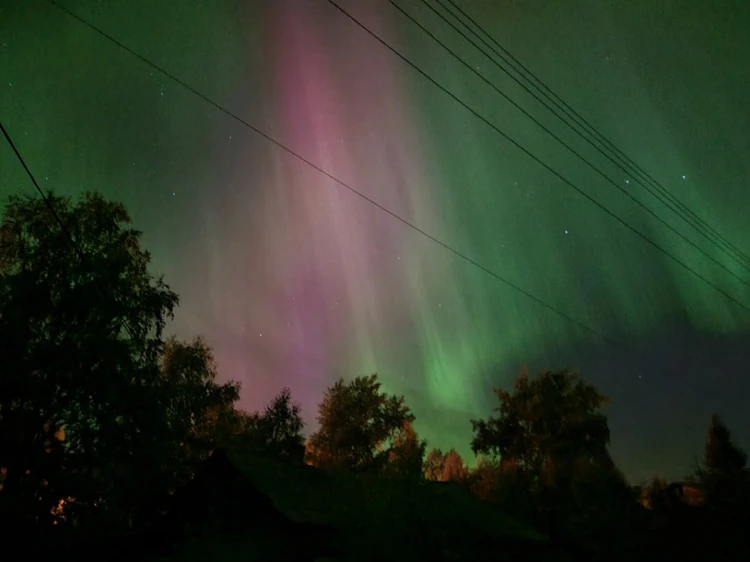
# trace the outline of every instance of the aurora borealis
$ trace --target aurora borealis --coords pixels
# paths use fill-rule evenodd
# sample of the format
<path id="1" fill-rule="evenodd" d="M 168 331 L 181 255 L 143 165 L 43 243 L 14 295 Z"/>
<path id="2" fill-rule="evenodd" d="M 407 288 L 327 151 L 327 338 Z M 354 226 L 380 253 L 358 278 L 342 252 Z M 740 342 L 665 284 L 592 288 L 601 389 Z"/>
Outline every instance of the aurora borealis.
<path id="1" fill-rule="evenodd" d="M 69 9 L 367 197 L 557 309 L 630 348 L 617 349 L 530 300 L 271 143 L 46 1 L 13 2 L 0 10 L 0 116 L 42 186 L 70 196 L 92 188 L 125 203 L 154 258 L 153 267 L 182 297 L 173 329 L 181 338 L 203 333 L 215 350 L 221 376 L 243 382 L 243 406 L 256 409 L 287 384 L 311 421 L 323 390 L 338 377 L 379 372 L 388 391 L 404 394 L 417 417 L 417 430 L 433 444 L 467 453 L 471 418 L 488 415 L 492 386 L 507 385 L 521 368 L 574 367 L 612 399 L 609 412 L 614 458 L 634 481 L 658 472 L 679 477 L 691 469 L 711 411 L 721 412 L 742 443 L 750 439 L 747 411 L 750 312 L 736 305 L 643 241 L 511 145 L 324 0 L 105 2 L 64 0 Z M 741 1 L 722 3 L 572 0 L 568 2 L 465 0 L 459 4 L 609 139 L 745 253 L 750 252 L 750 149 L 748 7 Z M 750 290 L 635 205 L 454 60 L 386 0 L 341 0 L 338 4 L 541 160 L 719 287 L 750 307 Z M 740 278 L 750 283 L 750 272 L 728 258 L 562 125 L 419 1 L 396 2 L 531 113 Z M 8 147 L 0 147 L 0 195 L 34 191 Z"/>

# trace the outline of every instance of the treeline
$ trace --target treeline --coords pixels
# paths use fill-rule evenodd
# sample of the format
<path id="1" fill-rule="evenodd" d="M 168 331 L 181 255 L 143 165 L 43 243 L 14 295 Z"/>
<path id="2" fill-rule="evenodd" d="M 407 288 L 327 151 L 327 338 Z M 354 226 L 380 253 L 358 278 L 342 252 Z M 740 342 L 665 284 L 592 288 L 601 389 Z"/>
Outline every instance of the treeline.
<path id="1" fill-rule="evenodd" d="M 550 534 L 585 543 L 630 546 L 653 530 L 665 534 L 686 524 L 684 490 L 656 479 L 648 489 L 630 486 L 609 455 L 609 427 L 601 409 L 606 400 L 594 387 L 568 371 L 546 371 L 532 379 L 524 372 L 510 391 L 496 390 L 497 408 L 490 417 L 471 421 L 475 435 L 470 446 L 480 459 L 471 470 L 456 451 L 430 450 L 414 429 L 415 418 L 404 398 L 383 393 L 377 375 L 338 381 L 327 389 L 318 408 L 318 430 L 305 440 L 300 410 L 285 387 L 262 412 L 248 413 L 238 409 L 239 383 L 219 383 L 211 350 L 201 338 L 186 342 L 163 335 L 180 299 L 162 280 L 148 273 L 149 256 L 123 207 L 92 193 L 75 200 L 50 194 L 47 199 L 13 197 L 7 202 L 0 231 L 0 524 L 5 532 L 44 528 L 132 528 L 145 525 L 159 513 L 159 501 L 190 479 L 199 463 L 216 447 L 253 451 L 330 471 L 347 471 L 461 486 Z M 700 489 L 702 514 L 708 509 L 715 520 L 743 522 L 750 490 L 746 458 L 718 417 L 712 418 L 704 459 L 690 480 Z"/>

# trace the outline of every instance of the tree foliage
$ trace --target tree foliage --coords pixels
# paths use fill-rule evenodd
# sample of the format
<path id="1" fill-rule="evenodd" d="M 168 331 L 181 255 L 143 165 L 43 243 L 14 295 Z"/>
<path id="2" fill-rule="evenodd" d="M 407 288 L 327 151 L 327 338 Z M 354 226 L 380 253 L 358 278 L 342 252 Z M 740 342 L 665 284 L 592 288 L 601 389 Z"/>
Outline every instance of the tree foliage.
<path id="1" fill-rule="evenodd" d="M 746 453 L 734 443 L 730 432 L 720 416 L 713 414 L 710 420 L 702 464 L 697 471 L 697 478 L 703 487 L 707 504 L 716 507 L 728 507 L 734 504 L 743 502 L 750 498 L 750 474 L 748 470 Z"/>
<path id="2" fill-rule="evenodd" d="M 669 483 L 663 478 L 657 475 L 650 480 L 643 490 L 642 495 L 648 508 L 655 511 L 663 511 L 671 507 L 673 502 L 670 492 Z"/>
<path id="3" fill-rule="evenodd" d="M 426 441 L 420 439 L 415 431 L 411 422 L 406 421 L 401 429 L 395 432 L 387 452 L 387 463 L 384 467 L 385 475 L 396 478 L 421 478 L 423 467 L 423 462 L 426 446 Z"/>
<path id="4" fill-rule="evenodd" d="M 475 468 L 470 471 L 466 481 L 471 491 L 484 500 L 496 503 L 501 503 L 508 512 L 528 518 L 528 510 L 531 506 L 529 479 L 528 475 L 518 470 L 513 462 L 509 460 L 502 460 L 490 455 L 481 454 L 478 458 Z"/>
<path id="5" fill-rule="evenodd" d="M 443 464 L 443 470 L 442 481 L 453 481 L 460 482 L 465 480 L 468 476 L 469 472 L 468 468 L 459 453 L 452 448 L 445 456 Z"/>
<path id="6" fill-rule="evenodd" d="M 534 524 L 551 534 L 570 538 L 612 532 L 617 522 L 630 517 L 637 504 L 632 490 L 615 466 L 608 453 L 609 431 L 606 417 L 600 410 L 607 400 L 593 387 L 567 371 L 545 371 L 532 381 L 525 372 L 516 380 L 512 393 L 500 390 L 495 391 L 500 403 L 495 415 L 486 420 L 472 420 L 475 434 L 472 444 L 473 451 L 502 460 L 496 467 L 472 478 L 472 486 L 483 494 L 511 505 L 532 505 L 531 513 Z"/>
<path id="7" fill-rule="evenodd" d="M 285 387 L 281 392 L 272 399 L 261 416 L 256 414 L 254 423 L 257 433 L 257 437 L 262 447 L 265 451 L 281 458 L 302 462 L 304 455 L 304 438 L 302 431 L 304 424 L 301 417 L 301 408 L 298 403 L 292 402 L 290 389 Z"/>
<path id="8" fill-rule="evenodd" d="M 123 518 L 137 498 L 150 491 L 147 483 L 163 483 L 183 447 L 205 430 L 206 410 L 216 403 L 232 403 L 237 397 L 236 385 L 217 385 L 210 352 L 201 340 L 185 345 L 172 341 L 165 346 L 162 333 L 179 300 L 161 278 L 154 278 L 148 271 L 150 255 L 140 247 L 140 233 L 129 227 L 130 219 L 123 206 L 89 193 L 77 201 L 52 195 L 47 199 L 66 228 L 62 229 L 42 199 L 12 197 L 8 202 L 0 229 L 0 468 L 4 476 L 0 498 L 0 511 L 17 519 L 41 522 L 63 513 L 96 511 Z M 150 478 L 134 480 L 133 474 L 150 474 Z"/>
<path id="9" fill-rule="evenodd" d="M 424 470 L 425 478 L 435 481 L 444 482 L 463 482 L 469 477 L 469 470 L 459 453 L 455 449 L 451 449 L 444 455 L 440 449 L 433 448 L 428 455 L 425 463 Z"/>
<path id="10" fill-rule="evenodd" d="M 747 470 L 747 454 L 734 444 L 730 432 L 720 416 L 713 414 L 710 421 L 703 459 L 705 471 L 712 474 L 723 475 L 729 477 L 737 477 Z"/>
<path id="11" fill-rule="evenodd" d="M 173 337 L 166 340 L 160 359 L 160 369 L 165 390 L 169 395 L 167 400 L 168 408 L 164 413 L 167 417 L 170 429 L 182 446 L 181 452 L 188 460 L 192 455 L 202 459 L 212 447 L 224 446 L 228 424 L 236 424 L 234 404 L 239 398 L 239 383 L 218 383 L 215 363 L 211 349 L 200 336 L 188 343 L 182 342 Z"/>
<path id="12" fill-rule="evenodd" d="M 382 392 L 377 374 L 365 377 L 358 377 L 348 382 L 341 379 L 327 389 L 319 408 L 318 416 L 319 430 L 309 438 L 307 458 L 311 464 L 328 468 L 356 470 L 377 469 L 388 461 L 388 449 L 403 429 L 415 419 L 402 397 L 390 396 Z"/>
<path id="13" fill-rule="evenodd" d="M 532 381 L 525 372 L 515 381 L 513 394 L 499 389 L 495 391 L 501 405 L 495 410 L 497 415 L 485 420 L 472 420 L 475 435 L 471 445 L 474 452 L 496 455 L 514 464 L 519 470 L 535 476 L 540 481 L 551 478 L 571 477 L 575 471 L 587 464 L 608 463 L 609 430 L 606 418 L 600 410 L 607 400 L 593 387 L 567 371 L 545 371 Z"/>
<path id="14" fill-rule="evenodd" d="M 444 461 L 444 453 L 438 448 L 433 447 L 433 448 L 427 455 L 423 464 L 423 472 L 425 479 L 433 481 L 439 481 L 443 473 Z"/>

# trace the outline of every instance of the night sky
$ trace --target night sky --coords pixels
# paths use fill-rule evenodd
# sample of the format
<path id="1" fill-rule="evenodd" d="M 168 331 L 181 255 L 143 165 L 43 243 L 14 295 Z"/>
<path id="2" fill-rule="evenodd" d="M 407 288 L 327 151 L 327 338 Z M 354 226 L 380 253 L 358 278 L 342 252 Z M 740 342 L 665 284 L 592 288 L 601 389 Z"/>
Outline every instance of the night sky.
<path id="1" fill-rule="evenodd" d="M 0 12 L 0 117 L 43 187 L 70 196 L 92 189 L 125 203 L 153 256 L 153 266 L 182 298 L 171 332 L 186 338 L 203 333 L 214 348 L 222 378 L 242 381 L 242 407 L 259 408 L 286 384 L 301 403 L 311 424 L 324 389 L 337 378 L 379 372 L 388 391 L 405 395 L 417 418 L 417 429 L 431 444 L 469 454 L 470 418 L 487 415 L 494 405 L 493 386 L 507 387 L 521 369 L 573 367 L 608 396 L 613 457 L 634 483 L 655 473 L 678 479 L 693 469 L 712 410 L 722 414 L 742 445 L 750 446 L 750 271 L 703 237 L 575 135 L 418 0 L 395 2 L 506 94 L 704 252 L 697 251 L 572 154 L 444 50 L 386 0 L 336 0 L 339 5 L 472 108 L 561 175 L 745 307 L 731 301 L 550 173 L 403 61 L 326 0 L 134 0 L 115 2 L 60 0 L 63 5 L 357 191 L 559 311 L 624 346 L 617 349 L 488 274 L 291 155 L 46 1 L 4 2 Z M 750 3 L 745 1 L 609 0 L 456 0 L 458 4 L 578 112 L 679 199 L 746 254 L 750 254 L 750 38 Z M 35 191 L 7 144 L 0 145 L 0 196 Z"/>

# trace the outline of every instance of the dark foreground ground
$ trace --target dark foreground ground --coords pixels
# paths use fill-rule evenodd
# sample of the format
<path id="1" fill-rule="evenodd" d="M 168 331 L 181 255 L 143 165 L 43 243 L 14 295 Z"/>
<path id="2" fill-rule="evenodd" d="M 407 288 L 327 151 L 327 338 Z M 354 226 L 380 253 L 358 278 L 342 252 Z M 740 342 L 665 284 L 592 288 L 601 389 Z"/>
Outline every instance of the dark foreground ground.
<path id="1" fill-rule="evenodd" d="M 171 501 L 168 515 L 147 532 L 115 537 L 98 536 L 97 540 L 76 541 L 68 546 L 35 543 L 26 551 L 4 549 L 2 560 L 27 559 L 33 550 L 35 559 L 115 561 L 157 560 L 230 562 L 239 561 L 315 560 L 324 561 L 415 561 L 502 560 L 527 561 L 652 560 L 745 560 L 747 530 L 731 533 L 736 540 L 710 540 L 714 528 L 718 539 L 721 527 L 705 519 L 706 513 L 688 510 L 663 522 L 654 517 L 649 529 L 619 538 L 612 548 L 586 548 L 554 541 L 503 513 L 497 506 L 483 502 L 461 486 L 441 483 L 389 480 L 367 475 L 333 474 L 305 466 L 293 466 L 265 457 L 228 455 L 212 459 L 191 485 L 177 493 Z"/>

